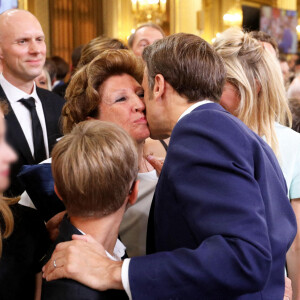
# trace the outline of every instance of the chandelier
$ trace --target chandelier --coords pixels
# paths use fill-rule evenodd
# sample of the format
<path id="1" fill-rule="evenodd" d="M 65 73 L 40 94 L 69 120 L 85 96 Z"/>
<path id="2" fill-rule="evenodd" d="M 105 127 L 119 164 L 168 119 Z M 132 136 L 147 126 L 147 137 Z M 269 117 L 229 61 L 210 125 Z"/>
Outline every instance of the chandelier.
<path id="1" fill-rule="evenodd" d="M 234 26 L 242 27 L 243 18 L 243 14 L 241 5 L 239 0 L 236 0 L 234 6 L 227 11 L 226 14 L 225 13 L 223 17 L 224 25 L 231 27 Z"/>
<path id="2" fill-rule="evenodd" d="M 131 0 L 132 6 L 132 10 L 136 20 L 137 24 L 139 24 L 147 22 L 153 22 L 158 24 L 162 23 L 165 17 L 166 9 L 166 0 Z"/>

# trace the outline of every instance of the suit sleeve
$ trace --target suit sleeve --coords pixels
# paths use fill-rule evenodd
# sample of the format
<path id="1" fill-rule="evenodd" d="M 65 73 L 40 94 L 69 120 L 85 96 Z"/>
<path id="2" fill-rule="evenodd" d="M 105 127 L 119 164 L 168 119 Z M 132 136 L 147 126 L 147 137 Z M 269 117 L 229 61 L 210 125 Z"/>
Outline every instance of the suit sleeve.
<path id="1" fill-rule="evenodd" d="M 167 157 L 156 193 L 159 194 L 157 200 L 165 201 L 159 197 L 162 189 L 168 192 L 163 195 L 173 199 L 168 204 L 178 207 L 178 214 L 183 220 L 190 236 L 192 236 L 196 246 L 192 248 L 181 248 L 168 252 L 162 252 L 143 257 L 132 258 L 129 267 L 129 280 L 133 299 L 233 299 L 243 294 L 253 293 L 262 290 L 269 276 L 272 258 L 264 205 L 259 185 L 255 177 L 253 150 L 238 125 L 231 118 L 218 118 L 208 113 L 201 116 L 202 127 L 197 121 L 190 118 L 183 118 L 173 131 Z M 186 237 L 178 236 L 179 240 Z"/>

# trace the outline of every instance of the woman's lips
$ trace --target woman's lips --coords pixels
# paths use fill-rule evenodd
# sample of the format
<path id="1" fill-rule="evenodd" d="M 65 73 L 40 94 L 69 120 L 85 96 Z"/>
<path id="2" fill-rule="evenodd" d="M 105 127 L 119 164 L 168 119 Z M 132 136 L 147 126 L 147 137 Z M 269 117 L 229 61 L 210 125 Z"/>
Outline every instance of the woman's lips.
<path id="1" fill-rule="evenodd" d="M 142 117 L 136 120 L 134 123 L 138 123 L 147 124 L 147 120 L 145 116 L 143 117 Z"/>

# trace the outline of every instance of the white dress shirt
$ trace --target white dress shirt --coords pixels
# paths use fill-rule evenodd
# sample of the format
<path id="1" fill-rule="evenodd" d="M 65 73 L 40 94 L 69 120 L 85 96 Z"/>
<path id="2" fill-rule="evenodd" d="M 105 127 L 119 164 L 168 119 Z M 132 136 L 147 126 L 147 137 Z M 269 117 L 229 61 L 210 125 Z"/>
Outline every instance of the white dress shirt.
<path id="1" fill-rule="evenodd" d="M 130 258 L 126 258 L 128 259 L 125 259 L 122 266 L 121 277 L 123 286 L 130 300 L 132 299 L 129 280 L 129 270 Z M 209 103 L 213 103 L 212 101 L 208 100 L 205 100 L 197 102 L 196 103 L 192 105 L 182 113 L 177 122 L 185 116 L 191 112 L 198 107 L 205 104 Z"/>
<path id="2" fill-rule="evenodd" d="M 42 104 L 37 94 L 36 90 L 36 86 L 33 81 L 34 86 L 33 91 L 30 95 L 21 90 L 16 87 L 10 83 L 4 78 L 3 74 L 0 74 L 0 83 L 4 91 L 20 125 L 22 129 L 28 144 L 33 157 L 34 157 L 34 149 L 32 129 L 32 123 L 30 111 L 20 102 L 18 100 L 25 98 L 33 97 L 35 100 L 37 114 L 41 124 L 47 158 L 49 157 L 48 141 L 46 124 Z"/>
<path id="3" fill-rule="evenodd" d="M 108 258 L 114 261 L 121 261 L 123 256 L 125 255 L 126 248 L 122 242 L 121 242 L 118 238 L 114 247 L 113 254 L 112 256 L 108 251 L 105 250 L 106 254 Z M 78 231 L 84 235 L 86 235 L 83 231 L 78 228 L 76 228 Z"/>

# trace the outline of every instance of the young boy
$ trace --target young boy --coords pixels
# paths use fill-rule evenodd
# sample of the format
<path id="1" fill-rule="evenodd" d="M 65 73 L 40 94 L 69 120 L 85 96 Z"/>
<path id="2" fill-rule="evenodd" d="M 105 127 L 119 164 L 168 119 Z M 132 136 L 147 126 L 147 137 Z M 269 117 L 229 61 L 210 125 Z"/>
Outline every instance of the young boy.
<path id="1" fill-rule="evenodd" d="M 114 260 L 120 260 L 125 253 L 125 247 L 118 239 L 119 227 L 127 205 L 135 203 L 138 191 L 138 184 L 135 180 L 138 172 L 138 158 L 134 143 L 130 137 L 123 129 L 112 123 L 90 120 L 79 124 L 67 135 L 57 143 L 52 152 L 52 171 L 55 183 L 55 191 L 66 207 L 67 212 L 60 226 L 60 234 L 46 256 L 46 261 L 50 259 L 56 245 L 61 242 L 72 240 L 72 234 L 89 234 L 103 246 L 108 257 Z M 43 280 L 42 299 L 48 300 L 53 299 L 128 299 L 124 291 L 111 290 L 103 292 L 96 291 L 70 279 L 62 279 L 49 282 Z M 59 258 L 54 261 L 54 267 L 59 267 L 60 262 Z"/>

